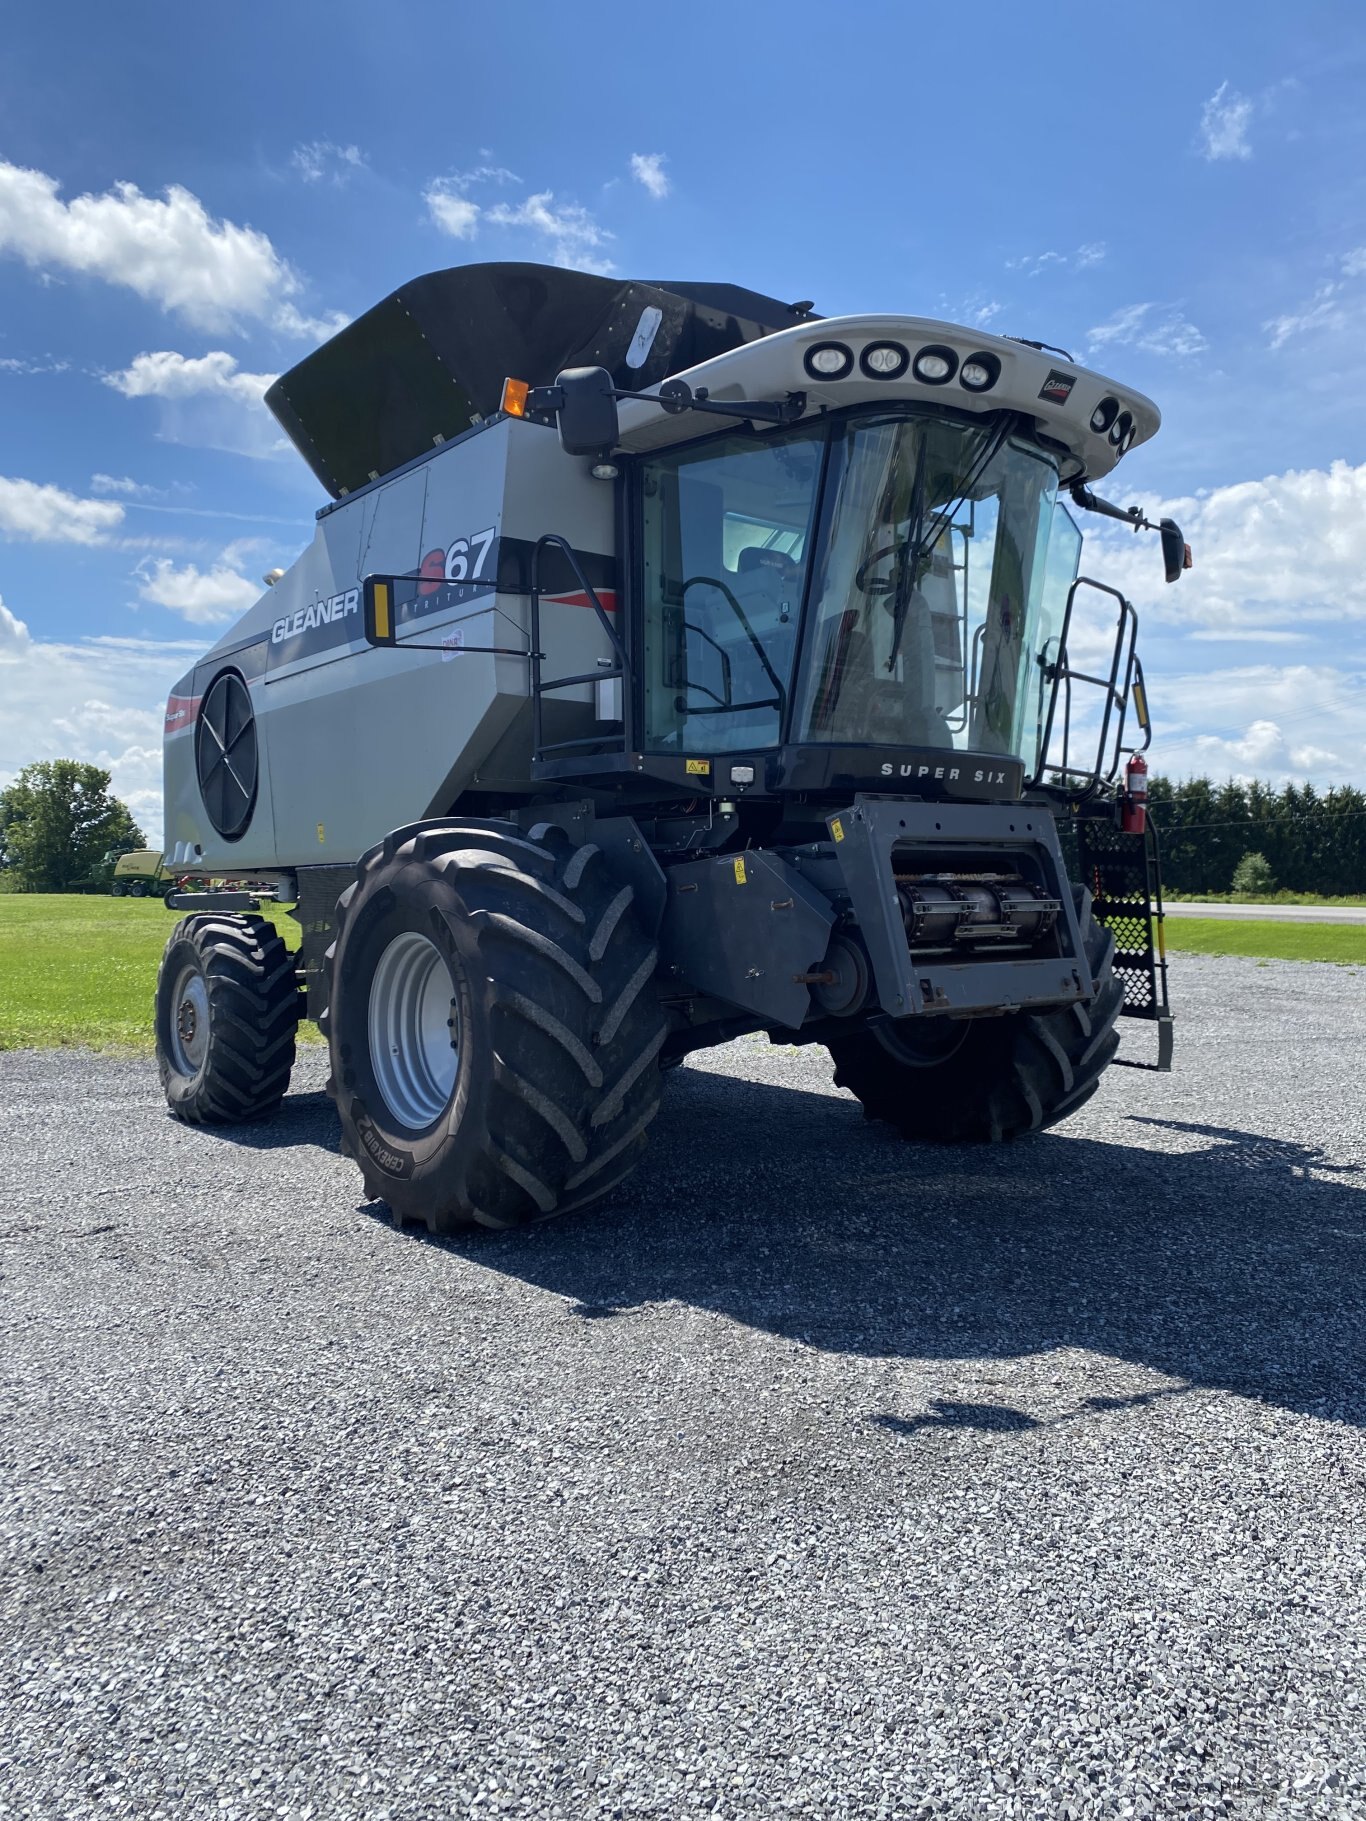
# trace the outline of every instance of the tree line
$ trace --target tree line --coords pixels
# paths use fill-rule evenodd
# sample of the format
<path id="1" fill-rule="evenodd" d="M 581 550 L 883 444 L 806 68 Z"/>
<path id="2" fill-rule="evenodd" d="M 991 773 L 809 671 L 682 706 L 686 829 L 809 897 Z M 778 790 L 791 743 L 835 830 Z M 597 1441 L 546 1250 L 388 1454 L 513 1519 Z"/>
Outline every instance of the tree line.
<path id="1" fill-rule="evenodd" d="M 1148 799 L 1160 835 L 1164 884 L 1172 892 L 1224 894 L 1235 888 L 1234 873 L 1248 855 L 1263 855 L 1270 872 L 1255 868 L 1243 878 L 1259 877 L 1261 887 L 1332 896 L 1366 895 L 1366 793 L 1347 784 L 1319 792 L 1311 785 L 1289 784 L 1278 790 L 1267 784 L 1197 778 L 1177 782 L 1154 776 Z M 110 774 L 98 767 L 62 760 L 29 765 L 0 796 L 0 873 L 22 891 L 78 891 L 107 881 L 109 856 L 145 847 L 145 839 L 125 805 L 110 793 Z"/>
<path id="2" fill-rule="evenodd" d="M 1327 896 L 1366 895 L 1366 793 L 1348 784 L 1319 791 L 1309 784 L 1288 784 L 1278 790 L 1265 783 L 1195 778 L 1179 782 L 1153 777 L 1149 792 L 1150 811 L 1159 830 L 1164 888 L 1172 893 L 1222 894 L 1234 889 L 1234 872 L 1247 855 L 1263 855 L 1278 889 Z"/>
<path id="3" fill-rule="evenodd" d="M 0 881 L 8 887 L 37 892 L 77 891 L 108 884 L 110 857 L 144 848 L 146 841 L 126 805 L 111 793 L 111 774 L 102 768 L 69 760 L 36 762 L 24 768 L 9 787 L 0 792 Z"/>

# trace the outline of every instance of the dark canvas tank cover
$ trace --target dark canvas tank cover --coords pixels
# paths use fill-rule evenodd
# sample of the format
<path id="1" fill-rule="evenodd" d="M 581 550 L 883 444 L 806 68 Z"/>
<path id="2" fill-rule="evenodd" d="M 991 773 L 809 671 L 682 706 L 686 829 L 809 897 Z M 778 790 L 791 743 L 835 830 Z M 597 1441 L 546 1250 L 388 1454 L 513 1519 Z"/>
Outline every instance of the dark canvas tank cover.
<path id="1" fill-rule="evenodd" d="M 733 285 L 621 280 L 533 264 L 485 263 L 438 271 L 409 281 L 285 373 L 266 393 L 266 404 L 334 499 L 396 469 L 498 409 L 505 377 L 547 385 L 566 366 L 604 366 L 621 390 L 641 390 L 710 357 L 811 318 L 774 299 Z M 647 310 L 658 310 L 659 320 L 640 365 L 627 361 Z"/>

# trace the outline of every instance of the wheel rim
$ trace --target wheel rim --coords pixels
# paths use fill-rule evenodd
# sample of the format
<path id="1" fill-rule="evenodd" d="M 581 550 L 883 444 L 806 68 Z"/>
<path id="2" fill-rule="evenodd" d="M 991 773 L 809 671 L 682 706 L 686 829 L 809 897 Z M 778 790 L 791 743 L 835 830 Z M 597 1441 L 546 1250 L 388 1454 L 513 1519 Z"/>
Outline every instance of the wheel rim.
<path id="1" fill-rule="evenodd" d="M 930 1068 L 941 1065 L 955 1055 L 966 1040 L 970 1027 L 969 1021 L 937 1016 L 899 1021 L 894 1028 L 880 1023 L 874 1027 L 878 1040 L 893 1058 L 906 1066 Z"/>
<path id="2" fill-rule="evenodd" d="M 368 1029 L 371 1064 L 377 1086 L 392 1114 L 410 1131 L 430 1126 L 448 1104 L 455 1087 L 459 1057 L 459 1017 L 451 971 L 437 947 L 426 937 L 414 931 L 396 937 L 382 953 L 370 989 Z"/>
<path id="3" fill-rule="evenodd" d="M 187 965 L 178 976 L 171 1003 L 170 1049 L 177 1071 L 191 1079 L 202 1071 L 208 1054 L 210 1014 L 207 986 L 201 971 L 193 965 Z"/>

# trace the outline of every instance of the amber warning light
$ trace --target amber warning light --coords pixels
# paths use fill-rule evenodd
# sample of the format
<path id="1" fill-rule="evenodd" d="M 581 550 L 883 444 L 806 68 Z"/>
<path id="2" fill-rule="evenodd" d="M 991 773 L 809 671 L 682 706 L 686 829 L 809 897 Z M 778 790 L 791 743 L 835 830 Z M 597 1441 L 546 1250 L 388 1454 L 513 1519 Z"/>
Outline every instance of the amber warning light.
<path id="1" fill-rule="evenodd" d="M 501 398 L 501 410 L 506 414 L 518 417 L 525 417 L 529 387 L 528 382 L 512 378 L 505 378 Z"/>

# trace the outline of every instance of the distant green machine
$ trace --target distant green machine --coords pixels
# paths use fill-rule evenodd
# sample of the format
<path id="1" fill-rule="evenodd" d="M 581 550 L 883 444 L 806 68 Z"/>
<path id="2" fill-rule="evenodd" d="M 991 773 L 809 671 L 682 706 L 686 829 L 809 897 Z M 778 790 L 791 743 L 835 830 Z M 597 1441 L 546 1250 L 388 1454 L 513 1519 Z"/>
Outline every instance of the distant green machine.
<path id="1" fill-rule="evenodd" d="M 626 282 L 528 265 L 475 265 L 413 280 L 276 381 L 266 401 L 330 494 L 308 549 L 174 689 L 166 716 L 166 863 L 225 888 L 169 896 L 186 912 L 163 957 L 156 1012 L 161 1077 L 177 1117 L 225 1124 L 270 1113 L 286 1090 L 304 1008 L 326 1031 L 343 1142 L 372 1196 L 431 1229 L 516 1226 L 596 1200 L 636 1164 L 668 1070 L 690 1051 L 752 1032 L 828 1048 L 838 1081 L 908 1139 L 992 1143 L 1050 1126 L 1086 1103 L 1115 1054 L 1121 1009 L 1158 1023 L 1160 1067 L 1171 1052 L 1155 846 L 1142 830 L 1148 717 L 1131 604 L 1081 575 L 1077 507 L 1160 533 L 1168 581 L 1190 561 L 1177 525 L 1107 504 L 1091 487 L 1160 425 L 1153 403 L 1044 344 L 901 314 L 832 318 L 730 285 Z M 1103 602 L 1112 654 L 1084 671 L 1068 655 L 1077 599 Z M 263 892 L 295 908 L 298 952 L 258 913 Z"/>
<path id="2" fill-rule="evenodd" d="M 153 850 L 135 850 L 119 856 L 114 865 L 110 888 L 112 895 L 141 898 L 150 896 L 163 897 L 174 887 L 175 879 L 162 870 L 162 852 Z"/>

